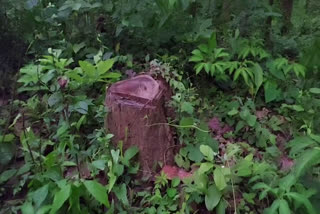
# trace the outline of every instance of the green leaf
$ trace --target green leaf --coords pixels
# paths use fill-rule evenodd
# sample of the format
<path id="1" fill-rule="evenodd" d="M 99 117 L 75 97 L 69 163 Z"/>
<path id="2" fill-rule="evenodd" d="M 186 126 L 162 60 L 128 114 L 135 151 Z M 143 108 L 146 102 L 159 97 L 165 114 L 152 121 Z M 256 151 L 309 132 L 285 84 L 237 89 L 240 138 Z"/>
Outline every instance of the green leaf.
<path id="1" fill-rule="evenodd" d="M 297 202 L 298 202 L 304 205 L 306 209 L 308 214 L 316 214 L 316 212 L 309 200 L 304 195 L 294 192 L 291 192 L 284 194 L 289 197 Z"/>
<path id="2" fill-rule="evenodd" d="M 129 166 L 129 161 L 139 152 L 139 148 L 137 146 L 133 146 L 131 147 L 125 151 L 124 157 L 123 160 L 123 164 L 127 166 Z"/>
<path id="3" fill-rule="evenodd" d="M 243 109 L 240 113 L 240 118 L 247 122 L 248 125 L 252 127 L 256 124 L 257 117 L 256 116 L 251 114 L 248 108 L 243 108 Z"/>
<path id="4" fill-rule="evenodd" d="M 107 207 L 110 207 L 109 200 L 108 202 L 108 197 L 106 188 L 96 181 L 94 180 L 87 180 L 83 182 L 88 192 L 98 201 L 103 204 Z"/>
<path id="5" fill-rule="evenodd" d="M 48 195 L 49 185 L 47 185 L 49 184 L 45 185 L 38 189 L 34 192 L 32 194 L 32 198 L 37 208 L 39 208 Z"/>
<path id="6" fill-rule="evenodd" d="M 200 44 L 198 47 L 202 52 L 207 53 L 209 52 L 208 46 L 205 44 Z"/>
<path id="7" fill-rule="evenodd" d="M 204 60 L 203 56 L 195 55 L 191 57 L 190 57 L 189 61 L 192 62 L 199 62 Z"/>
<path id="8" fill-rule="evenodd" d="M 59 190 L 61 191 L 56 192 L 54 198 L 52 206 L 50 213 L 51 214 L 56 214 L 58 210 L 62 207 L 66 200 L 69 198 L 71 190 L 71 186 L 70 184 L 66 184 Z"/>
<path id="9" fill-rule="evenodd" d="M 195 163 L 200 163 L 203 159 L 204 158 L 201 152 L 200 151 L 199 146 L 195 145 L 197 146 L 192 145 L 188 145 L 186 148 L 186 149 L 188 152 L 188 158 L 192 161 L 197 162 Z"/>
<path id="10" fill-rule="evenodd" d="M 106 160 L 95 160 L 97 161 L 93 161 L 92 164 L 94 167 L 100 170 L 104 170 L 106 167 Z"/>
<path id="11" fill-rule="evenodd" d="M 213 32 L 208 42 L 209 51 L 210 49 L 211 51 L 215 49 L 217 47 L 216 34 L 217 33 Z"/>
<path id="12" fill-rule="evenodd" d="M 31 202 L 26 202 L 21 206 L 21 210 L 22 214 L 34 214 L 35 212 Z"/>
<path id="13" fill-rule="evenodd" d="M 310 93 L 316 94 L 320 94 L 320 88 L 311 88 L 309 89 Z"/>
<path id="14" fill-rule="evenodd" d="M 191 52 L 194 56 L 198 56 L 203 57 L 201 51 L 198 49 L 196 49 Z"/>
<path id="15" fill-rule="evenodd" d="M 87 100 L 83 100 L 78 102 L 73 106 L 74 110 L 75 110 L 81 114 L 83 114 L 84 115 L 88 113 L 88 107 L 91 101 Z"/>
<path id="16" fill-rule="evenodd" d="M 115 150 L 112 149 L 111 152 L 112 158 L 114 163 L 118 163 L 118 162 L 120 155 L 120 150 L 119 149 Z"/>
<path id="17" fill-rule="evenodd" d="M 181 106 L 181 110 L 182 112 L 186 112 L 191 115 L 193 113 L 194 109 L 193 105 L 189 102 L 183 102 Z"/>
<path id="18" fill-rule="evenodd" d="M 269 214 L 278 214 L 278 213 L 277 209 L 278 211 L 280 204 L 280 199 L 276 199 L 278 200 L 275 200 L 272 204 L 270 208 L 268 208 L 266 213 Z"/>
<path id="19" fill-rule="evenodd" d="M 253 70 L 254 72 L 255 89 L 255 93 L 257 93 L 263 82 L 263 71 L 260 65 L 256 63 L 254 66 Z"/>
<path id="20" fill-rule="evenodd" d="M 226 208 L 228 207 L 227 203 L 223 200 L 220 200 L 219 204 L 218 205 L 216 210 L 217 214 L 225 214 L 226 212 Z"/>
<path id="21" fill-rule="evenodd" d="M 97 69 L 99 73 L 99 75 L 101 75 L 105 73 L 111 69 L 115 61 L 113 60 L 115 59 L 109 59 L 105 61 L 100 61 L 97 66 Z"/>
<path id="22" fill-rule="evenodd" d="M 290 209 L 287 201 L 283 199 L 280 200 L 279 209 L 279 213 L 284 214 L 291 214 L 291 210 Z"/>
<path id="23" fill-rule="evenodd" d="M 129 206 L 129 204 L 127 196 L 127 189 L 125 184 L 120 184 L 122 185 L 116 186 L 113 188 L 113 192 L 115 193 L 117 197 L 125 206 Z"/>
<path id="24" fill-rule="evenodd" d="M 4 143 L 9 143 L 13 141 L 15 137 L 13 134 L 8 134 L 4 136 L 0 135 L 0 144 L 3 140 Z"/>
<path id="25" fill-rule="evenodd" d="M 192 126 L 194 122 L 193 118 L 189 117 L 183 117 L 180 121 L 179 125 L 185 128 L 185 126 Z"/>
<path id="26" fill-rule="evenodd" d="M 203 163 L 201 163 L 200 168 L 199 166 L 198 172 L 201 174 L 205 173 L 211 169 L 212 169 L 214 165 L 212 164 L 214 163 L 205 162 Z"/>
<path id="27" fill-rule="evenodd" d="M 215 185 L 211 185 L 208 189 L 208 191 L 206 195 L 205 196 L 205 202 L 206 208 L 210 211 L 212 211 L 218 204 L 222 196 L 220 192 Z"/>
<path id="28" fill-rule="evenodd" d="M 313 166 L 319 163 L 320 163 L 320 150 L 317 146 L 316 148 L 307 150 L 305 150 L 301 156 L 297 159 L 296 164 L 294 168 L 294 172 L 298 179 L 301 175 L 302 175 L 309 169 Z"/>
<path id="29" fill-rule="evenodd" d="M 208 161 L 213 161 L 214 156 L 215 154 L 211 148 L 210 146 L 206 145 L 201 145 L 200 148 L 201 153 L 203 154 Z"/>
<path id="30" fill-rule="evenodd" d="M 167 193 L 170 198 L 174 198 L 177 194 L 177 189 L 175 188 L 168 188 L 167 191 Z"/>
<path id="31" fill-rule="evenodd" d="M 205 64 L 206 63 L 199 63 L 195 65 L 196 73 L 197 74 L 199 74 L 203 68 Z"/>
<path id="32" fill-rule="evenodd" d="M 272 101 L 277 99 L 280 95 L 280 92 L 277 88 L 277 84 L 273 82 L 267 81 L 264 85 L 265 95 L 265 99 L 266 103 L 268 103 Z"/>
<path id="33" fill-rule="evenodd" d="M 92 78 L 96 77 L 96 70 L 94 66 L 90 63 L 86 61 L 79 61 L 79 64 L 84 73 L 89 77 Z"/>
<path id="34" fill-rule="evenodd" d="M 177 187 L 180 183 L 180 179 L 178 178 L 173 178 L 171 182 L 171 186 L 173 187 Z"/>
<path id="35" fill-rule="evenodd" d="M 216 185 L 218 189 L 219 190 L 221 191 L 227 187 L 227 185 L 225 177 L 220 167 L 217 167 L 214 171 L 214 180 Z"/>
<path id="36" fill-rule="evenodd" d="M 229 116 L 233 116 L 237 114 L 238 114 L 239 111 L 236 109 L 234 108 L 227 113 Z"/>
<path id="37" fill-rule="evenodd" d="M 7 170 L 1 173 L 0 178 L 0 184 L 1 184 L 7 181 L 15 175 L 17 171 L 16 169 L 9 169 L 11 170 Z"/>
<path id="38" fill-rule="evenodd" d="M 84 46 L 85 48 L 85 43 L 83 42 L 76 44 L 73 45 L 73 49 L 74 53 L 78 53 Z"/>
<path id="39" fill-rule="evenodd" d="M 121 77 L 122 75 L 120 73 L 114 72 L 107 72 L 109 73 L 105 73 L 105 74 L 100 76 L 100 79 L 117 79 Z"/>
<path id="40" fill-rule="evenodd" d="M 52 94 L 48 99 L 48 105 L 51 107 L 55 105 L 56 104 L 61 102 L 63 98 L 61 93 L 60 92 L 56 92 Z"/>

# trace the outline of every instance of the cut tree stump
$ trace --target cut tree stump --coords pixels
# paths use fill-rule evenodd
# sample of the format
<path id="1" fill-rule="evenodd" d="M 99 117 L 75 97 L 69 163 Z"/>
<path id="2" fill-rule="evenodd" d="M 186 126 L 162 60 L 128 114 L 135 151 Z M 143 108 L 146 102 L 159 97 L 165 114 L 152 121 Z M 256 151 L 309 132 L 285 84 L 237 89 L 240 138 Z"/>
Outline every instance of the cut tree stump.
<path id="1" fill-rule="evenodd" d="M 173 152 L 174 142 L 171 130 L 167 123 L 167 119 L 165 103 L 171 96 L 170 87 L 163 81 L 154 79 L 148 75 L 141 75 L 131 79 L 118 82 L 114 84 L 108 89 L 106 99 L 106 105 L 108 109 L 108 114 L 106 118 L 106 128 L 114 135 L 113 139 L 113 143 L 123 142 L 123 149 L 125 150 L 132 146 L 136 145 L 139 149 L 140 170 L 142 170 L 142 175 L 147 176 L 154 173 L 154 167 L 157 162 L 162 162 L 164 165 L 173 163 Z"/>

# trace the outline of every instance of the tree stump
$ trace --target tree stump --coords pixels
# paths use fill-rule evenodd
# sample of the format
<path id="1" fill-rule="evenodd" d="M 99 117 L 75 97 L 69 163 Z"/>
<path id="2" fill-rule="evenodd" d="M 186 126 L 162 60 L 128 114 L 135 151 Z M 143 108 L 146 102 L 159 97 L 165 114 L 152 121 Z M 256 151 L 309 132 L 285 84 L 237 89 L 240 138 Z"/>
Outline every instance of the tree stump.
<path id="1" fill-rule="evenodd" d="M 131 79 L 118 82 L 114 84 L 108 89 L 106 99 L 106 105 L 108 109 L 108 114 L 106 120 L 107 129 L 114 134 L 113 143 L 123 142 L 123 149 L 125 150 L 132 146 L 136 145 L 139 149 L 139 155 L 140 167 L 143 176 L 151 175 L 154 171 L 155 163 L 160 162 L 164 164 L 173 164 L 173 152 L 174 142 L 170 128 L 167 123 L 167 118 L 165 105 L 170 93 L 170 89 L 167 84 L 160 80 L 156 80 L 148 75 L 141 75 Z"/>

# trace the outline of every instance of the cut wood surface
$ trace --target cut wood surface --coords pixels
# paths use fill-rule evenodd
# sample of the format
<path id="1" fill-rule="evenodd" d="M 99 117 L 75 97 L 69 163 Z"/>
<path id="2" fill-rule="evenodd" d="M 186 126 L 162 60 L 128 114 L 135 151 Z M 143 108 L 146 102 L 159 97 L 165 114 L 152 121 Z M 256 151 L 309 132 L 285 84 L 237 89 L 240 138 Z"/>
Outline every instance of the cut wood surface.
<path id="1" fill-rule="evenodd" d="M 173 155 L 172 148 L 174 144 L 170 128 L 167 124 L 167 118 L 165 106 L 166 99 L 169 89 L 167 85 L 160 80 L 156 80 L 148 75 L 141 75 L 131 79 L 122 81 L 112 85 L 107 92 L 106 101 L 106 105 L 109 110 L 106 121 L 107 129 L 114 134 L 113 143 L 123 142 L 123 149 L 125 150 L 134 145 L 138 146 L 139 150 L 139 159 L 143 175 L 147 175 L 154 172 L 154 167 L 157 162 L 161 162 L 165 164 L 169 164 L 173 162 Z"/>

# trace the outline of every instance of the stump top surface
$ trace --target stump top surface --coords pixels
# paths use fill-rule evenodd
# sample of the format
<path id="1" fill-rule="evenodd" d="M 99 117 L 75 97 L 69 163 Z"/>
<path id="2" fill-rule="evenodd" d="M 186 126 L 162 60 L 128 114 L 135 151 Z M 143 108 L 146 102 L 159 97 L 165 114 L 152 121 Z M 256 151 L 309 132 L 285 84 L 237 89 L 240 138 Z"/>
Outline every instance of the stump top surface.
<path id="1" fill-rule="evenodd" d="M 110 89 L 111 94 L 112 93 L 121 94 L 134 97 L 137 97 L 149 100 L 153 100 L 158 94 L 160 90 L 159 83 L 150 76 L 148 75 L 141 75 L 131 79 L 125 80 L 119 82 L 114 84 Z"/>

